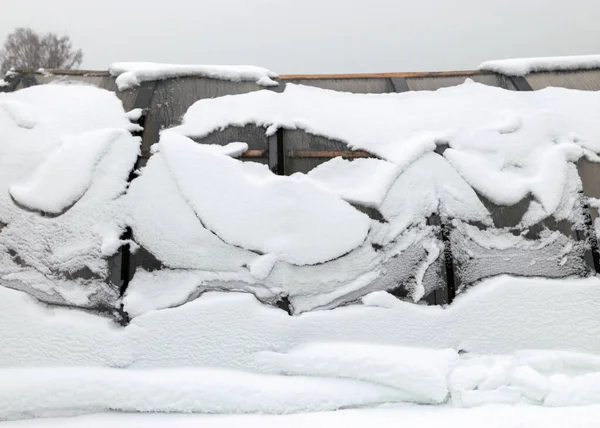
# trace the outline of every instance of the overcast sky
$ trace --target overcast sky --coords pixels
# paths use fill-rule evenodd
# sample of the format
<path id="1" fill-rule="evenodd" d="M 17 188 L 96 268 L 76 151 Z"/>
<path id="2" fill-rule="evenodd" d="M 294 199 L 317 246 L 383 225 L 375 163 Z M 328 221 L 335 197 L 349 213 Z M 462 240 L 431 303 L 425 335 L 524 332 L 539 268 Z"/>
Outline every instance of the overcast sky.
<path id="1" fill-rule="evenodd" d="M 248 64 L 264 66 L 280 73 L 334 73 L 408 71 L 427 71 L 475 68 L 481 61 L 510 57 L 600 54 L 600 0 L 273 0 L 0 0 L 0 40 L 17 26 L 28 26 L 38 31 L 50 31 L 69 34 L 77 47 L 82 48 L 85 54 L 83 68 L 104 70 L 113 61 L 147 61 L 200 64 Z"/>

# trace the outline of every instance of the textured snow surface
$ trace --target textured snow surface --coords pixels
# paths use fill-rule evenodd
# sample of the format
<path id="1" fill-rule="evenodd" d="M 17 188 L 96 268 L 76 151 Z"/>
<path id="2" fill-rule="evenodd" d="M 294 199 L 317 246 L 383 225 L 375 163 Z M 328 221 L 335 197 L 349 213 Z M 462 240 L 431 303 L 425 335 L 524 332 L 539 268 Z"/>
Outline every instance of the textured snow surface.
<path id="1" fill-rule="evenodd" d="M 597 339 L 600 329 L 597 307 L 600 302 L 600 280 L 593 278 L 581 280 L 553 280 L 501 277 L 484 283 L 458 296 L 450 308 L 420 306 L 398 300 L 391 306 L 382 291 L 365 299 L 369 306 L 353 306 L 289 317 L 284 311 L 266 306 L 247 293 L 207 293 L 184 305 L 139 315 L 123 328 L 102 317 L 68 308 L 46 308 L 24 292 L 0 288 L 0 419 L 8 419 L 112 410 L 226 413 L 264 412 L 275 413 L 328 410 L 385 403 L 446 403 L 460 408 L 496 403 L 526 403 L 550 407 L 587 405 L 600 403 L 600 350 Z"/>
<path id="2" fill-rule="evenodd" d="M 600 406 L 568 408 L 542 408 L 534 406 L 490 405 L 480 407 L 464 409 L 436 406 L 385 405 L 378 408 L 344 410 L 333 412 L 295 414 L 291 415 L 194 415 L 105 413 L 66 418 L 40 419 L 0 423 L 1 428 L 103 428 L 107 427 L 122 428 L 162 428 L 166 427 L 181 428 L 237 428 L 241 427 L 256 428 L 280 428 L 332 427 L 363 428 L 367 426 L 375 426 L 383 428 L 396 428 L 401 420 L 401 427 L 412 428 L 430 427 L 443 428 L 572 428 L 597 428 L 600 417 Z"/>
<path id="3" fill-rule="evenodd" d="M 215 369 L 196 368 L 145 370 L 125 370 L 101 368 L 6 369 L 0 372 L 3 381 L 0 387 L 0 420 L 15 419 L 24 416 L 33 417 L 59 415 L 69 411 L 90 412 L 117 410 L 132 412 L 265 413 L 283 414 L 296 412 L 333 410 L 349 406 L 353 407 L 401 401 L 411 396 L 393 388 L 340 379 L 271 376 Z"/>
<path id="4" fill-rule="evenodd" d="M 165 79 L 198 75 L 215 79 L 228 80 L 236 82 L 247 81 L 253 81 L 262 86 L 277 86 L 277 82 L 270 78 L 278 78 L 277 74 L 264 68 L 253 66 L 196 65 L 181 65 L 140 62 L 123 62 L 110 65 L 109 70 L 112 75 L 117 77 L 116 82 L 119 90 L 125 90 L 146 81 L 161 80 Z"/>
<path id="5" fill-rule="evenodd" d="M 131 125 L 118 98 L 113 93 L 90 86 L 57 84 L 36 86 L 13 93 L 0 94 L 0 227 L 0 258 L 0 285 L 26 290 L 44 301 L 92 307 L 103 306 L 108 310 L 118 296 L 116 290 L 109 282 L 108 258 L 118 249 L 118 241 L 126 222 L 121 197 L 127 187 L 127 178 L 135 162 L 139 148 L 139 141 L 130 135 Z"/>
<path id="6" fill-rule="evenodd" d="M 356 305 L 327 311 L 318 311 L 291 317 L 281 310 L 260 304 L 252 295 L 244 293 L 206 293 L 195 300 L 176 308 L 149 312 L 136 318 L 124 329 L 99 316 L 62 308 L 45 308 L 25 293 L 0 287 L 0 366 L 5 367 L 26 367 L 50 365 L 164 367 L 199 366 L 214 366 L 246 370 L 261 368 L 252 354 L 264 351 L 285 352 L 309 342 L 348 342 L 415 347 L 451 348 L 480 354 L 495 353 L 509 353 L 524 349 L 560 349 L 600 355 L 600 344 L 596 339 L 600 333 L 600 320 L 597 315 L 597 308 L 600 303 L 600 280 L 594 278 L 579 280 L 552 280 L 502 277 L 487 281 L 459 295 L 453 304 L 447 308 L 423 306 L 397 300 L 395 306 L 387 305 L 381 293 L 365 298 L 369 306 Z"/>
<path id="7" fill-rule="evenodd" d="M 407 393 L 407 400 L 424 404 L 436 404 L 445 401 L 448 393 L 447 378 L 451 368 L 458 362 L 458 354 L 452 349 L 438 351 L 432 350 L 384 345 L 369 345 L 354 343 L 316 343 L 302 346 L 285 353 L 264 352 L 257 355 L 258 363 L 267 370 L 295 376 L 310 375 L 314 376 L 337 377 L 369 381 L 403 390 Z"/>
<path id="8" fill-rule="evenodd" d="M 600 55 L 585 55 L 583 56 L 543 57 L 535 58 L 523 58 L 487 61 L 481 64 L 478 68 L 482 70 L 497 72 L 503 74 L 513 76 L 522 76 L 532 72 L 557 71 L 582 70 L 600 68 Z"/>

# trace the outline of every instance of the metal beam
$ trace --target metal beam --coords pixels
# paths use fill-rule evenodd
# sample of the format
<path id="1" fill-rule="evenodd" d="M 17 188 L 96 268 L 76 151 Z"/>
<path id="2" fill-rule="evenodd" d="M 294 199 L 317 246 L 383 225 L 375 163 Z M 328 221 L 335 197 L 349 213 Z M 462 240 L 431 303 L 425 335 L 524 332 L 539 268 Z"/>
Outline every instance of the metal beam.
<path id="1" fill-rule="evenodd" d="M 533 91 L 532 87 L 530 85 L 524 76 L 510 76 L 510 78 L 514 85 L 518 91 Z"/>

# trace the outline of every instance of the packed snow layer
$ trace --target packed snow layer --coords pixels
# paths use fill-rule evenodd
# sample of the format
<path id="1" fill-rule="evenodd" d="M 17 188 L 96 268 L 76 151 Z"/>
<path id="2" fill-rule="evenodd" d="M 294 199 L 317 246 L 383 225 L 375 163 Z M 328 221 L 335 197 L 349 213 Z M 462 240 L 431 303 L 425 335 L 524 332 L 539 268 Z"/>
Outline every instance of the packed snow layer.
<path id="1" fill-rule="evenodd" d="M 451 368 L 458 362 L 458 354 L 453 350 L 435 350 L 382 345 L 370 345 L 351 343 L 313 343 L 296 348 L 287 353 L 264 352 L 257 355 L 257 361 L 266 370 L 294 376 L 312 376 L 339 377 L 367 381 L 396 388 L 406 392 L 409 401 L 428 404 L 436 404 L 445 401 L 448 394 L 447 378 Z"/>
<path id="2" fill-rule="evenodd" d="M 217 369 L 195 368 L 143 370 L 127 370 L 104 368 L 49 368 L 0 370 L 2 381 L 0 388 L 0 420 L 59 415 L 75 411 L 85 413 L 112 410 L 132 412 L 259 413 L 284 414 L 311 411 L 322 411 L 403 401 L 411 396 L 395 388 L 343 379 L 326 379 L 298 377 L 271 376 Z"/>
<path id="3" fill-rule="evenodd" d="M 575 280 L 554 280 L 502 277 L 486 281 L 460 294 L 451 306 L 445 308 L 418 305 L 399 300 L 393 305 L 379 293 L 378 298 L 364 298 L 369 306 L 354 305 L 326 311 L 317 311 L 291 317 L 284 311 L 263 305 L 248 293 L 206 293 L 193 301 L 175 308 L 149 312 L 134 318 L 127 327 L 122 328 L 99 316 L 62 308 L 45 308 L 24 293 L 4 288 L 0 291 L 0 367 L 60 366 L 161 367 L 209 366 L 259 371 L 263 365 L 257 363 L 254 353 L 266 351 L 285 352 L 309 342 L 347 342 L 377 345 L 448 348 L 476 353 L 509 353 L 523 349 L 554 349 L 600 354 L 600 320 L 596 313 L 600 303 L 600 280 L 594 278 Z"/>
<path id="4" fill-rule="evenodd" d="M 41 85 L 0 96 L 0 224 L 4 225 L 0 232 L 0 285 L 25 290 L 44 301 L 110 309 L 117 297 L 116 287 L 109 282 L 108 257 L 118 249 L 118 244 L 109 255 L 105 243 L 118 241 L 126 223 L 121 197 L 127 187 L 127 178 L 136 161 L 140 142 L 130 135 L 131 124 L 118 98 L 113 93 L 90 86 L 56 85 Z"/>
<path id="5" fill-rule="evenodd" d="M 333 343 L 325 345 L 309 346 L 303 351 L 295 351 L 281 359 L 266 359 L 264 363 L 273 363 L 293 376 L 270 375 L 211 368 L 129 369 L 90 367 L 0 369 L 0 420 L 55 416 L 113 410 L 130 412 L 241 413 L 260 413 L 281 414 L 324 411 L 352 407 L 361 407 L 393 403 L 440 404 L 448 402 L 454 407 L 472 407 L 493 404 L 532 404 L 550 407 L 565 407 L 600 404 L 600 372 L 591 372 L 576 376 L 569 376 L 561 372 L 543 374 L 528 366 L 513 355 L 469 356 L 461 358 L 452 350 L 440 351 L 387 347 L 388 354 L 383 356 L 362 343 L 354 345 L 353 350 L 369 358 L 362 360 L 354 356 L 342 356 L 347 347 Z M 414 373 L 402 363 L 410 363 L 416 366 Z M 392 355 L 398 358 L 399 368 L 392 364 Z"/>
<path id="6" fill-rule="evenodd" d="M 376 426 L 382 428 L 397 428 L 400 420 L 403 427 L 412 428 L 426 427 L 447 428 L 479 428 L 483 427 L 508 428 L 596 428 L 600 417 L 600 405 L 568 408 L 541 408 L 536 406 L 490 405 L 472 408 L 456 408 L 437 406 L 385 405 L 378 408 L 342 410 L 333 412 L 305 413 L 289 415 L 193 415 L 171 414 L 107 413 L 62 418 L 37 419 L 0 423 L 1 428 L 54 428 L 58 426 L 62 428 L 129 428 L 133 427 L 156 428 L 172 427 L 177 428 L 237 428 L 241 427 L 256 428 L 279 428 L 283 426 L 288 428 L 329 427 L 363 428 L 367 426 Z"/>
<path id="7" fill-rule="evenodd" d="M 109 70 L 112 75 L 117 77 L 116 82 L 119 90 L 124 90 L 136 86 L 145 81 L 161 80 L 165 79 L 198 75 L 215 79 L 228 80 L 235 82 L 248 81 L 253 81 L 262 86 L 277 86 L 277 83 L 271 78 L 278 78 L 277 74 L 264 68 L 253 66 L 196 65 L 181 65 L 140 62 L 123 62 L 110 65 Z"/>
<path id="8" fill-rule="evenodd" d="M 557 71 L 583 70 L 600 68 L 600 55 L 586 55 L 582 56 L 545 57 L 533 58 L 523 58 L 499 60 L 487 61 L 477 67 L 481 70 L 491 71 L 511 76 L 522 76 L 534 72 Z"/>
<path id="9" fill-rule="evenodd" d="M 489 281 L 458 296 L 453 305 L 446 308 L 420 306 L 398 300 L 392 305 L 382 292 L 364 299 L 370 306 L 353 306 L 290 317 L 283 311 L 262 305 L 247 293 L 207 293 L 185 305 L 138 316 L 125 328 L 97 315 L 67 308 L 46 308 L 25 293 L 0 287 L 0 419 L 116 409 L 130 411 L 261 412 L 281 413 L 333 409 L 390 402 L 448 403 L 462 408 L 491 403 L 528 403 L 546 406 L 576 406 L 600 403 L 600 358 L 586 353 L 600 353 L 597 339 L 600 329 L 597 307 L 600 301 L 600 279 L 568 280 L 501 278 Z M 437 349 L 422 349 L 423 344 Z"/>

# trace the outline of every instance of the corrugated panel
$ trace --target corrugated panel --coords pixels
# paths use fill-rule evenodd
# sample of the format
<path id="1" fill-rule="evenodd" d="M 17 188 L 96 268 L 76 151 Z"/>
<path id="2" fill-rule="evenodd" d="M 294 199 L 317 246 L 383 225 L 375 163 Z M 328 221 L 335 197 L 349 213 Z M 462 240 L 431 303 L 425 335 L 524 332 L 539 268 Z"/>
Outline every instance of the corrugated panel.
<path id="1" fill-rule="evenodd" d="M 339 141 L 329 139 L 325 137 L 313 135 L 301 130 L 284 130 L 283 135 L 285 158 L 285 174 L 290 175 L 297 172 L 306 173 L 313 169 L 317 166 L 331 159 L 328 158 L 300 157 L 294 157 L 288 156 L 289 152 L 306 151 L 344 151 L 348 150 L 348 146 L 344 143 Z"/>
<path id="2" fill-rule="evenodd" d="M 267 155 L 268 143 L 268 139 L 265 128 L 254 125 L 249 125 L 242 127 L 230 126 L 222 130 L 216 131 L 202 138 L 195 140 L 202 144 L 210 144 L 225 145 L 234 142 L 244 142 L 248 144 L 250 150 L 264 151 L 264 156 L 248 158 L 242 158 L 246 161 L 252 161 L 265 164 L 268 163 Z"/>
<path id="3" fill-rule="evenodd" d="M 188 77 L 158 81 L 156 86 L 147 117 L 145 130 L 143 135 L 142 150 L 145 151 L 149 150 L 150 146 L 158 141 L 160 129 L 168 128 L 181 123 L 181 119 L 184 114 L 193 103 L 201 99 L 220 97 L 225 95 L 240 94 L 258 90 L 265 89 L 253 82 L 234 82 L 205 78 Z M 246 141 L 243 137 L 237 141 Z"/>
<path id="4" fill-rule="evenodd" d="M 558 72 L 534 73 L 527 75 L 527 80 L 533 89 L 536 90 L 542 89 L 548 87 L 559 87 L 571 89 L 588 90 L 596 91 L 600 89 L 600 70 L 588 70 L 586 71 Z"/>
<path id="5" fill-rule="evenodd" d="M 600 198 L 600 164 L 591 162 L 583 158 L 577 163 L 579 175 L 582 181 L 584 195 L 593 198 Z M 590 213 L 594 222 L 598 217 L 598 210 L 594 208 L 590 208 Z"/>
<path id="6" fill-rule="evenodd" d="M 481 83 L 489 86 L 502 87 L 506 89 L 514 90 L 515 88 L 511 81 L 505 77 L 492 74 L 477 74 L 479 75 L 462 76 L 420 77 L 410 77 L 406 78 L 409 88 L 414 91 L 427 90 L 435 90 L 446 87 L 456 86 L 464 83 L 467 78 L 479 83 Z"/>
<path id="7" fill-rule="evenodd" d="M 284 80 L 290 83 L 316 87 L 320 88 L 346 92 L 359 93 L 385 93 L 396 92 L 390 80 L 386 78 L 351 78 L 347 79 L 296 79 Z"/>

